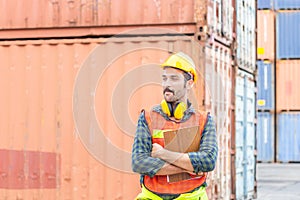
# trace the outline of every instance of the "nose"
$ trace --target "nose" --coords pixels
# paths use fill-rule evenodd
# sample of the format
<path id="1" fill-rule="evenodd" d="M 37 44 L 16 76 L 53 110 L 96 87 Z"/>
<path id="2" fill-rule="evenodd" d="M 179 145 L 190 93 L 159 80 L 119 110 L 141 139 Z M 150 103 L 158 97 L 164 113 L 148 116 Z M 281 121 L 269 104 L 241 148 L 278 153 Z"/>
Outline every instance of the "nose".
<path id="1" fill-rule="evenodd" d="M 166 88 L 171 86 L 171 83 L 167 77 L 165 80 L 162 80 L 162 84 L 163 88 Z"/>

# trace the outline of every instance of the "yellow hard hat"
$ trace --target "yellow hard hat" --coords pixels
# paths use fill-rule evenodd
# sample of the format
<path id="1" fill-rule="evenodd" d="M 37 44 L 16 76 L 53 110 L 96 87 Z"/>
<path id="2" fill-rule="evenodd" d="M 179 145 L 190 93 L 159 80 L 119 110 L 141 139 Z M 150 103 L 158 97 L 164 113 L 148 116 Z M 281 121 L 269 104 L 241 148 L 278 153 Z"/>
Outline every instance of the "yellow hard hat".
<path id="1" fill-rule="evenodd" d="M 169 58 L 168 56 L 167 60 L 161 65 L 164 69 L 164 67 L 169 67 L 176 68 L 191 74 L 194 77 L 192 77 L 195 83 L 196 82 L 198 77 L 197 76 L 194 62 L 193 61 L 190 57 L 182 52 L 172 54 Z"/>

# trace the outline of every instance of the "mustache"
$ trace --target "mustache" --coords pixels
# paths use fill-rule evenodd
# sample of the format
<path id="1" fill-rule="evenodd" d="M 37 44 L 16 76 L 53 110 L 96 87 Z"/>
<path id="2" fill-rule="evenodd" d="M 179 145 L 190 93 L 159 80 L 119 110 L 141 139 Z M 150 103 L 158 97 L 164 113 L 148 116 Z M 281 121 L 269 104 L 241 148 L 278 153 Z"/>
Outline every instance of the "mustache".
<path id="1" fill-rule="evenodd" d="M 167 87 L 167 89 L 166 87 L 163 91 L 163 93 L 168 92 L 170 92 L 174 94 L 174 91 Z"/>

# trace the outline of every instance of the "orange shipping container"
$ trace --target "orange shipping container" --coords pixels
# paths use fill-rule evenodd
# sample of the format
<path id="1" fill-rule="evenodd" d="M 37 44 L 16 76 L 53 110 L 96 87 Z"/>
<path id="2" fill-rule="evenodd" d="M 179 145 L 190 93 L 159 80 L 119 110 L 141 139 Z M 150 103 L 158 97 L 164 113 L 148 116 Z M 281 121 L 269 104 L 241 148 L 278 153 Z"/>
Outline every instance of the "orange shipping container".
<path id="1" fill-rule="evenodd" d="M 205 69 L 206 88 L 205 103 L 206 108 L 210 111 L 215 121 L 218 139 L 219 151 L 216 168 L 210 175 L 208 179 L 208 189 L 209 199 L 230 199 L 231 195 L 231 187 L 234 182 L 234 178 L 231 174 L 231 168 L 236 167 L 231 165 L 231 134 L 233 130 L 231 121 L 234 117 L 231 115 L 232 103 L 232 80 L 233 72 L 232 68 L 231 49 L 219 43 L 214 42 L 206 46 L 205 53 L 206 66 Z"/>
<path id="2" fill-rule="evenodd" d="M 300 94 L 299 89 L 300 81 L 299 77 L 300 71 L 299 65 L 300 67 L 300 60 L 280 60 L 276 62 L 276 108 L 277 112 L 283 111 L 294 110 L 300 110 Z"/>
<path id="3" fill-rule="evenodd" d="M 257 13 L 257 59 L 262 60 L 266 59 L 267 60 L 274 60 L 275 52 L 275 15 L 274 11 L 270 10 L 258 10 Z"/>
<path id="4" fill-rule="evenodd" d="M 102 0 L 98 1 L 94 0 L 88 0 L 82 1 L 78 0 L 66 1 L 59 0 L 49 1 L 29 0 L 25 1 L 11 0 L 0 0 L 0 11 L 3 17 L 1 17 L 0 26 L 3 29 L 13 29 L 17 28 L 21 29 L 28 28 L 76 27 L 87 26 L 121 26 L 130 25 L 153 24 L 183 24 L 194 23 L 194 11 L 194 0 L 160 0 L 156 1 L 150 0 L 142 0 L 138 1 L 134 0 Z"/>
<path id="5" fill-rule="evenodd" d="M 24 1 L 12 0 L 0 0 L 0 38 L 10 39 L 23 38 L 40 38 L 71 37 L 109 35 L 118 34 L 131 29 L 147 26 L 154 28 L 165 28 L 164 34 L 170 33 L 170 30 L 174 30 L 180 33 L 191 34 L 195 34 L 201 40 L 205 40 L 208 35 L 229 45 L 232 41 L 233 30 L 233 5 L 231 1 L 227 1 L 222 3 L 212 0 L 205 1 L 201 0 L 101 0 L 73 0 L 69 1 L 57 0 L 45 1 L 47 0 L 28 0 Z M 156 34 L 152 30 L 144 34 Z"/>
<path id="6" fill-rule="evenodd" d="M 23 38 L 46 37 L 63 37 L 91 35 L 111 35 L 120 33 L 133 28 L 138 28 L 145 25 L 154 27 L 165 28 L 175 30 L 181 33 L 193 33 L 198 30 L 195 23 L 204 19 L 206 15 L 206 10 L 201 1 L 187 0 L 138 0 L 98 0 L 75 0 L 69 1 L 55 0 L 51 1 L 29 0 L 24 1 L 12 0 L 0 0 L 0 11 L 1 15 L 0 20 L 0 38 Z"/>
<path id="7" fill-rule="evenodd" d="M 130 154 L 136 123 L 141 108 L 149 109 L 152 105 L 160 102 L 162 98 L 160 84 L 160 68 L 156 65 L 162 62 L 167 56 L 169 52 L 181 50 L 192 56 L 199 67 L 198 73 L 203 74 L 204 60 L 202 56 L 202 48 L 195 47 L 191 37 L 181 36 L 171 37 L 165 36 L 152 37 L 119 38 L 109 39 L 101 38 L 97 39 L 43 40 L 0 42 L 0 58 L 2 62 L 0 70 L 0 88 L 2 95 L 0 102 L 0 161 L 0 199 L 133 199 L 140 190 L 139 185 L 139 176 L 130 172 Z M 204 84 L 202 79 L 195 87 L 191 100 L 201 102 L 196 107 L 200 108 L 203 101 L 204 91 Z"/>

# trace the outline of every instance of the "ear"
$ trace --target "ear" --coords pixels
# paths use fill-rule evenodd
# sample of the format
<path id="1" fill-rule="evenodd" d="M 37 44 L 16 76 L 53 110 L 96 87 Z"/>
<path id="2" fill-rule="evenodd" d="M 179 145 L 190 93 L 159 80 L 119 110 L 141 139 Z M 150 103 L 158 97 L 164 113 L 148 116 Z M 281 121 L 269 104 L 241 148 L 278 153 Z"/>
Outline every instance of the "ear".
<path id="1" fill-rule="evenodd" d="M 186 84 L 187 89 L 192 89 L 192 88 L 194 85 L 194 81 L 191 79 L 187 81 Z"/>

